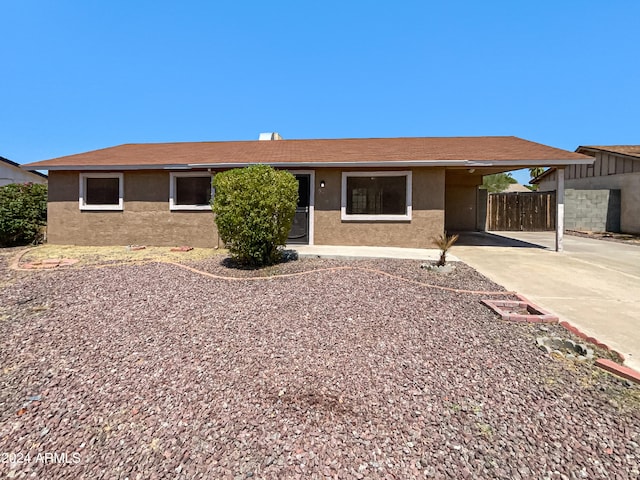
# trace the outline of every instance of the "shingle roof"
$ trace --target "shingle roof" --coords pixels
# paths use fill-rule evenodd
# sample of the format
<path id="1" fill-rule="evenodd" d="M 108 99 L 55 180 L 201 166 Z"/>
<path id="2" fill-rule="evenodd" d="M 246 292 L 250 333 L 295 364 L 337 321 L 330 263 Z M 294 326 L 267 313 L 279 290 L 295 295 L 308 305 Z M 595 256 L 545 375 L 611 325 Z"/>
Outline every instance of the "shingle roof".
<path id="1" fill-rule="evenodd" d="M 427 164 L 473 166 L 494 165 L 496 161 L 501 165 L 520 165 L 524 162 L 533 165 L 559 165 L 591 162 L 592 158 L 579 154 L 514 137 L 414 137 L 408 138 L 333 139 L 169 143 L 139 144 L 128 144 L 32 163 L 25 167 L 47 169 L 165 168 L 184 166 L 193 167 L 228 167 L 259 163 L 288 166 L 300 166 L 376 165 Z"/>
<path id="2" fill-rule="evenodd" d="M 607 152 L 640 158 L 640 145 L 613 145 L 609 146 L 580 146 L 575 152 L 593 151 L 595 150 Z"/>

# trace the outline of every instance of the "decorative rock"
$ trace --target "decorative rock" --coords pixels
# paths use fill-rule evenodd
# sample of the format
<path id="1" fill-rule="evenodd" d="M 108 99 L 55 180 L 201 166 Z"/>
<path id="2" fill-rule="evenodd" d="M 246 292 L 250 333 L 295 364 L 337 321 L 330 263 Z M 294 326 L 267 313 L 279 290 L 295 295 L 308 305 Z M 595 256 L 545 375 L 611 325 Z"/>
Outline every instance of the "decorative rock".
<path id="1" fill-rule="evenodd" d="M 61 259 L 52 259 L 38 260 L 26 263 L 19 266 L 24 269 L 50 269 L 59 267 L 64 266 L 69 266 L 74 264 L 79 261 L 76 259 L 65 258 Z"/>
<path id="2" fill-rule="evenodd" d="M 315 478 L 361 477 L 373 480 L 395 478 L 560 478 L 560 474 L 592 478 L 638 478 L 640 418 L 635 397 L 637 387 L 605 374 L 590 378 L 591 368 L 568 368 L 542 359 L 530 336 L 564 336 L 560 327 L 548 324 L 549 334 L 532 326 L 496 321 L 495 314 L 477 301 L 478 297 L 419 285 L 426 275 L 413 260 L 305 260 L 278 264 L 274 270 L 283 274 L 317 271 L 283 278 L 233 282 L 201 275 L 169 264 L 115 265 L 106 269 L 59 268 L 45 274 L 5 273 L 0 264 L 0 349 L 2 356 L 0 395 L 8 404 L 0 430 L 0 452 L 36 452 L 81 453 L 79 464 L 51 465 L 35 462 L 17 466 L 16 478 L 241 478 Z M 466 265 L 455 262 L 455 271 L 445 275 L 428 274 L 430 284 L 485 291 L 502 290 Z M 200 270 L 221 276 L 260 277 L 264 270 L 229 270 L 218 257 L 189 263 Z M 30 395 L 42 395 L 20 414 L 13 414 Z M 32 315 L 33 305 L 51 305 L 42 315 Z M 358 266 L 394 273 L 394 278 L 362 270 Z M 597 381 L 593 388 L 578 388 L 582 379 Z"/>
<path id="3" fill-rule="evenodd" d="M 184 245 L 186 246 L 175 247 L 170 249 L 171 252 L 187 252 L 193 250 L 193 247 L 188 246 Z"/>
<path id="4" fill-rule="evenodd" d="M 66 266 L 76 264 L 78 261 L 78 259 L 64 258 L 60 260 L 60 266 Z"/>
<path id="5" fill-rule="evenodd" d="M 438 273 L 449 273 L 453 271 L 455 267 L 452 263 L 448 263 L 443 266 L 438 265 L 433 263 L 422 263 L 419 268 Z"/>
<path id="6" fill-rule="evenodd" d="M 593 359 L 593 350 L 588 348 L 583 344 L 578 344 L 568 339 L 563 339 L 559 337 L 538 337 L 536 340 L 538 347 L 549 354 L 552 353 L 560 355 L 566 358 L 581 361 L 589 360 Z"/>

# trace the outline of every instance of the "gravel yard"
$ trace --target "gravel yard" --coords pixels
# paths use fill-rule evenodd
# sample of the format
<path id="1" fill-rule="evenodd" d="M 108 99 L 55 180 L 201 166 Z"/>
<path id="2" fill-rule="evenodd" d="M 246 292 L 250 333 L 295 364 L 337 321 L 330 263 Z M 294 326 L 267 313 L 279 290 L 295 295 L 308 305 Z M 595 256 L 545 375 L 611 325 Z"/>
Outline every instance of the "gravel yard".
<path id="1" fill-rule="evenodd" d="M 551 357 L 536 349 L 535 336 L 557 333 L 570 337 L 561 327 L 504 323 L 478 300 L 484 296 L 421 286 L 414 281 L 468 290 L 502 290 L 462 263 L 450 275 L 421 271 L 418 261 L 378 260 L 355 261 L 299 260 L 258 272 L 228 269 L 218 259 L 191 261 L 189 265 L 215 275 L 249 276 L 317 270 L 307 274 L 254 281 L 215 279 L 166 263 L 67 268 L 49 271 L 19 272 L 7 270 L 8 259 L 16 250 L 0 252 L 0 430 L 0 478 L 99 479 L 389 478 L 620 479 L 640 477 L 640 389 L 593 367 Z M 316 270 L 347 266 L 382 270 L 393 276 L 360 269 Z"/>

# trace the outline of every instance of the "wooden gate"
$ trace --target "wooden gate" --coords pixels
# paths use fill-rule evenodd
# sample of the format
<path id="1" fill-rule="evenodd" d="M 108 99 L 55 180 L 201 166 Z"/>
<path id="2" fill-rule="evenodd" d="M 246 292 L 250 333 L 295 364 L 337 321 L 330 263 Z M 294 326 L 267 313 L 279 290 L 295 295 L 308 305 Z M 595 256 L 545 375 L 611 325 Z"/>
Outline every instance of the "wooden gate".
<path id="1" fill-rule="evenodd" d="M 487 229 L 493 231 L 555 231 L 556 201 L 554 192 L 515 192 L 513 193 L 492 193 L 488 195 L 487 216 Z"/>

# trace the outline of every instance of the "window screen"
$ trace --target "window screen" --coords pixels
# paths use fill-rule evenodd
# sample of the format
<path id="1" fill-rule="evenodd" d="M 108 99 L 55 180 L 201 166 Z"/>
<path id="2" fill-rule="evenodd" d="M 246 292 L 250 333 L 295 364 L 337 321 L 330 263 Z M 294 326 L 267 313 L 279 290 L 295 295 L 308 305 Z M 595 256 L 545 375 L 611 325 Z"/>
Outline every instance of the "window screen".
<path id="1" fill-rule="evenodd" d="M 87 177 L 86 182 L 85 203 L 88 205 L 119 205 L 119 178 L 95 178 Z"/>
<path id="2" fill-rule="evenodd" d="M 211 176 L 205 176 L 203 177 L 175 177 L 176 187 L 176 194 L 175 203 L 178 205 L 208 205 L 211 199 Z"/>
<path id="3" fill-rule="evenodd" d="M 406 193 L 407 183 L 406 176 L 383 176 L 379 177 L 347 177 L 347 198 L 346 213 L 349 215 L 405 215 L 407 212 Z"/>

